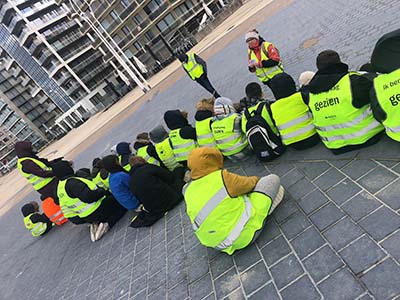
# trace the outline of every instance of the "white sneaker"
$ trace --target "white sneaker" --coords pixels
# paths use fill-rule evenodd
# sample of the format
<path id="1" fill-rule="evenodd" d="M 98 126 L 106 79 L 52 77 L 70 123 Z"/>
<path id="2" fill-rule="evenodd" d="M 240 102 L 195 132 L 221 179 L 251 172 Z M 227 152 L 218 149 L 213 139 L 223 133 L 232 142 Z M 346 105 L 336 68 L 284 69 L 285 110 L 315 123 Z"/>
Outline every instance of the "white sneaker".
<path id="1" fill-rule="evenodd" d="M 274 199 L 272 199 L 272 204 L 269 212 L 268 215 L 271 215 L 272 213 L 275 209 L 280 203 L 283 199 L 285 191 L 283 187 L 283 186 L 280 185 L 278 192 Z"/>
<path id="2" fill-rule="evenodd" d="M 95 233 L 95 240 L 97 241 L 103 237 L 106 232 L 108 232 L 109 228 L 110 228 L 108 223 L 99 223 L 98 227 Z"/>
<path id="3" fill-rule="evenodd" d="M 95 236 L 96 230 L 97 232 L 98 224 L 94 223 L 92 223 L 89 225 L 90 233 L 90 238 L 92 242 L 95 242 L 96 241 Z"/>

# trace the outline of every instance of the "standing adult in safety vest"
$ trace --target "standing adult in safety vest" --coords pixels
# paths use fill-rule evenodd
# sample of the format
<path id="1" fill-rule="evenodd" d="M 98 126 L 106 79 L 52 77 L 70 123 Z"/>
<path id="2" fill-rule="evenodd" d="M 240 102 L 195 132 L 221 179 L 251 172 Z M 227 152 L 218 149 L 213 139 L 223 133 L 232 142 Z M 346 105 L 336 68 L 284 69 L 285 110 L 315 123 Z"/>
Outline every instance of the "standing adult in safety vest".
<path id="1" fill-rule="evenodd" d="M 248 32 L 245 36 L 245 40 L 248 46 L 248 68 L 250 72 L 255 74 L 261 82 L 269 87 L 273 92 L 273 88 L 270 84 L 270 81 L 274 76 L 283 72 L 283 66 L 280 57 L 279 52 L 275 46 L 271 43 L 266 41 L 261 37 L 259 35 L 257 30 L 253 29 L 253 30 Z"/>
<path id="2" fill-rule="evenodd" d="M 18 161 L 17 166 L 22 175 L 32 184 L 33 188 L 45 198 L 48 197 L 55 197 L 54 192 L 55 188 L 57 185 L 58 180 L 56 179 L 52 170 L 51 163 L 47 159 L 39 158 L 33 150 L 31 142 L 27 141 L 18 141 L 15 145 L 15 150 L 18 157 Z"/>
<path id="3" fill-rule="evenodd" d="M 203 245 L 220 250 L 230 255 L 235 251 L 246 247 L 255 240 L 265 224 L 267 218 L 283 198 L 284 190 L 280 183 L 279 176 L 271 175 L 261 178 L 254 176 L 249 177 L 236 175 L 223 169 L 223 157 L 220 151 L 214 148 L 202 147 L 192 151 L 189 157 L 188 164 L 191 171 L 192 181 L 185 186 L 183 190 L 188 215 L 195 231 L 196 236 Z"/>
<path id="4" fill-rule="evenodd" d="M 203 146 L 212 147 L 216 147 L 216 143 L 211 129 L 211 125 L 213 117 L 214 98 L 207 99 L 202 99 L 196 104 L 196 108 L 195 121 L 196 121 L 195 126 L 197 141 L 199 147 L 205 147 Z"/>
<path id="5" fill-rule="evenodd" d="M 246 134 L 241 131 L 241 115 L 237 113 L 230 99 L 221 97 L 216 99 L 214 106 L 214 118 L 211 127 L 216 142 L 217 148 L 221 151 L 223 155 L 231 160 L 236 161 L 242 160 L 246 158 L 251 154 L 251 150 L 247 140 Z"/>
<path id="6" fill-rule="evenodd" d="M 52 223 L 45 215 L 40 213 L 38 203 L 33 201 L 22 206 L 21 211 L 24 218 L 24 224 L 26 228 L 30 231 L 33 237 L 41 236 L 49 232 L 52 228 Z"/>
<path id="7" fill-rule="evenodd" d="M 348 71 L 348 66 L 340 61 L 339 54 L 332 50 L 327 50 L 320 53 L 317 58 L 317 65 L 318 71 L 309 84 L 309 107 L 312 113 L 314 125 L 322 141 L 328 149 L 337 154 L 361 148 L 376 143 L 380 138 L 384 127 L 374 119 L 371 110 L 369 92 L 372 86 L 372 82 L 367 78 L 357 73 Z"/>
<path id="8" fill-rule="evenodd" d="M 78 218 L 87 223 L 90 223 L 90 237 L 93 242 L 98 240 L 125 214 L 126 209 L 121 206 L 109 192 L 99 187 L 92 181 L 85 178 L 75 176 L 74 171 L 68 163 L 62 161 L 54 164 L 53 169 L 55 175 L 59 180 L 57 188 L 57 193 L 61 209 L 65 218 Z"/>
<path id="9" fill-rule="evenodd" d="M 215 89 L 210 82 L 208 78 L 207 71 L 207 67 L 206 62 L 194 53 L 187 53 L 189 54 L 182 53 L 176 56 L 180 61 L 185 71 L 192 80 L 198 83 L 215 97 L 215 98 L 220 97 L 219 93 Z"/>
<path id="10" fill-rule="evenodd" d="M 147 163 L 152 164 L 158 166 L 160 166 L 160 159 L 153 144 L 152 144 L 150 140 L 149 135 L 146 131 L 137 135 L 136 140 L 133 146 L 133 147 L 136 151 L 136 155 L 141 157 L 145 159 Z"/>
<path id="11" fill-rule="evenodd" d="M 371 105 L 375 119 L 384 125 L 387 135 L 394 140 L 400 142 L 400 29 L 386 34 L 379 39 L 375 46 L 371 59 L 371 65 L 374 70 L 380 74 L 373 81 L 373 88 L 371 91 Z"/>
<path id="12" fill-rule="evenodd" d="M 170 130 L 169 137 L 176 160 L 182 164 L 186 165 L 187 158 L 191 150 L 197 147 L 196 137 L 196 130 L 188 123 L 187 116 L 187 112 L 178 110 L 170 110 L 164 113 L 164 120 L 167 126 Z"/>
<path id="13" fill-rule="evenodd" d="M 277 81 L 272 83 L 275 87 L 275 95 L 276 101 L 270 104 L 270 109 L 272 114 L 272 118 L 279 131 L 282 141 L 285 146 L 291 146 L 297 150 L 301 150 L 309 148 L 320 142 L 319 137 L 314 127 L 311 113 L 306 103 L 308 100 L 308 95 L 296 91 L 296 85 L 294 79 L 286 73 L 282 73 L 275 76 L 271 81 Z"/>

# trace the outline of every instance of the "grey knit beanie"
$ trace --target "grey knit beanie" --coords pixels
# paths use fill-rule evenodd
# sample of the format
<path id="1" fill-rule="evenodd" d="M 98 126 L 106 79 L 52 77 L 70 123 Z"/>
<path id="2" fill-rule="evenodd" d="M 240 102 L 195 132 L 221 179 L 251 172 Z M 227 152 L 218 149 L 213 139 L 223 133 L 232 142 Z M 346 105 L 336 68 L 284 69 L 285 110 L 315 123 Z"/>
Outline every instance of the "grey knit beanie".
<path id="1" fill-rule="evenodd" d="M 166 139 L 168 137 L 168 133 L 167 132 L 162 125 L 158 125 L 150 131 L 149 135 L 151 140 L 155 143 L 159 143 Z"/>

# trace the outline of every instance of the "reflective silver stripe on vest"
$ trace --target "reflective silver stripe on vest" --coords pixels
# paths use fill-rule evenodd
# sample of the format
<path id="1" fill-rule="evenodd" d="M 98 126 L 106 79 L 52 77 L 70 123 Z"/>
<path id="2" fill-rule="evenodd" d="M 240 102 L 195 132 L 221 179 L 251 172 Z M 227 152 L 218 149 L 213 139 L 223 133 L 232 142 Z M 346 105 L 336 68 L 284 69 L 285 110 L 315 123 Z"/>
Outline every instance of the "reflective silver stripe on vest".
<path id="1" fill-rule="evenodd" d="M 28 176 L 28 180 L 30 180 L 36 177 L 37 179 L 33 182 L 31 183 L 34 185 L 36 185 L 42 182 L 43 181 L 50 179 L 48 178 L 44 178 L 34 175 L 32 175 L 32 174 Z"/>
<path id="2" fill-rule="evenodd" d="M 235 134 L 227 138 L 219 140 L 217 138 L 216 143 L 219 144 L 224 144 L 235 140 L 241 137 L 243 135 L 240 133 L 235 133 Z"/>
<path id="3" fill-rule="evenodd" d="M 301 128 L 293 132 L 287 134 L 281 135 L 281 138 L 285 140 L 288 139 L 293 138 L 305 133 L 314 129 L 314 125 L 313 124 L 309 124 L 309 125 L 303 128 Z"/>
<path id="4" fill-rule="evenodd" d="M 212 135 L 214 134 L 211 133 L 207 134 L 197 135 L 197 139 L 202 139 L 211 138 L 214 136 Z"/>
<path id="5" fill-rule="evenodd" d="M 56 213 L 49 217 L 49 219 L 52 219 L 57 217 L 61 215 L 63 213 L 60 211 Z"/>
<path id="6" fill-rule="evenodd" d="M 262 78 L 271 74 L 277 71 L 283 69 L 279 66 L 275 66 L 271 68 L 267 71 L 265 72 L 264 70 L 262 74 L 259 74 L 256 76 Z"/>
<path id="7" fill-rule="evenodd" d="M 173 145 L 173 149 L 180 149 L 188 147 L 192 145 L 195 145 L 194 142 L 188 142 L 188 143 L 176 145 Z"/>
<path id="8" fill-rule="evenodd" d="M 394 127 L 389 127 L 385 126 L 386 130 L 392 133 L 400 133 L 400 126 Z"/>
<path id="9" fill-rule="evenodd" d="M 202 144 L 201 148 L 202 147 L 214 147 L 217 145 L 215 143 L 211 143 L 209 144 Z"/>
<path id="10" fill-rule="evenodd" d="M 40 234 L 46 230 L 46 228 L 44 228 L 45 224 L 41 222 L 39 223 L 35 223 L 36 225 L 31 230 L 32 233 L 36 234 Z"/>
<path id="11" fill-rule="evenodd" d="M 232 230 L 226 238 L 226 239 L 219 244 L 216 248 L 216 249 L 221 250 L 225 249 L 231 246 L 234 242 L 240 235 L 243 230 L 244 226 L 246 225 L 250 218 L 252 213 L 252 206 L 251 202 L 246 195 L 245 197 L 244 195 L 245 206 L 244 210 L 240 218 Z"/>
<path id="12" fill-rule="evenodd" d="M 183 157 L 188 156 L 190 151 L 185 152 L 176 154 L 173 155 L 176 157 Z"/>
<path id="13" fill-rule="evenodd" d="M 244 144 L 245 146 L 245 141 L 248 139 L 245 136 L 233 146 L 229 147 L 230 148 L 218 149 L 223 153 L 233 151 L 243 146 Z"/>
<path id="14" fill-rule="evenodd" d="M 57 219 L 53 221 L 51 221 L 55 223 L 60 222 L 66 219 L 63 217 L 61 217 Z"/>
<path id="15" fill-rule="evenodd" d="M 346 128 L 350 128 L 358 124 L 372 114 L 370 113 L 372 113 L 370 108 L 368 108 L 359 116 L 350 121 L 344 123 L 326 126 L 321 127 L 317 126 L 316 128 L 317 130 L 325 132 L 334 130 L 338 130 Z"/>
<path id="16" fill-rule="evenodd" d="M 76 203 L 70 206 L 68 206 L 73 212 L 79 215 L 85 212 L 94 206 L 97 202 L 91 203 L 85 203 L 79 200 Z M 85 205 L 85 207 L 79 210 L 75 211 L 74 209 L 82 205 Z M 100 199 L 101 200 L 104 198 Z"/>
<path id="17" fill-rule="evenodd" d="M 321 136 L 321 139 L 324 141 L 329 142 L 333 142 L 339 140 L 346 140 L 354 138 L 360 137 L 366 134 L 370 131 L 376 128 L 381 126 L 381 124 L 374 120 L 373 120 L 371 124 L 364 128 L 354 133 L 343 135 L 338 135 L 330 137 Z"/>
<path id="18" fill-rule="evenodd" d="M 300 117 L 285 123 L 278 126 L 277 127 L 280 131 L 284 130 L 299 124 L 310 119 L 311 119 L 311 115 L 308 113 Z"/>
<path id="19" fill-rule="evenodd" d="M 225 187 L 223 187 L 217 191 L 198 213 L 194 219 L 193 228 L 196 232 L 198 230 L 201 225 L 204 221 L 210 214 L 225 198 L 229 197 L 229 195 L 228 195 Z"/>

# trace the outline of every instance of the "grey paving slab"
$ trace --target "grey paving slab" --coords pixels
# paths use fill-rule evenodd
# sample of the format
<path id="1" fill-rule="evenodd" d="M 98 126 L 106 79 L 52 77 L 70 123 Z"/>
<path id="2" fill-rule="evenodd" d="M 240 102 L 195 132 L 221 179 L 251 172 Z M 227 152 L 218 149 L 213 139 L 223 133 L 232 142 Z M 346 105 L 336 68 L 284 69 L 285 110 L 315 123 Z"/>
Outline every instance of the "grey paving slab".
<path id="1" fill-rule="evenodd" d="M 296 257 L 293 255 L 289 255 L 289 256 L 280 261 L 272 267 L 271 266 L 270 270 L 278 289 L 281 289 L 300 276 L 304 271 Z"/>
<path id="2" fill-rule="evenodd" d="M 292 300 L 315 300 L 320 299 L 322 298 L 315 287 L 315 286 L 308 277 L 309 276 L 303 276 L 303 277 L 284 289 L 281 293 L 283 299 Z"/>
<path id="3" fill-rule="evenodd" d="M 378 299 L 391 299 L 400 293 L 400 285 L 398 284 L 400 281 L 400 267 L 393 260 L 389 259 L 381 263 L 364 275 L 361 279 L 374 296 Z"/>
<path id="4" fill-rule="evenodd" d="M 332 273 L 339 268 L 343 266 L 343 262 L 341 260 L 332 250 L 328 245 L 326 245 L 314 253 L 303 261 L 305 267 L 308 271 L 315 282 L 318 282 L 324 278 Z"/>
<path id="5" fill-rule="evenodd" d="M 336 156 L 320 144 L 306 151 L 289 150 L 276 161 L 266 164 L 256 163 L 253 158 L 238 164 L 228 163 L 229 168 L 242 175 L 266 175 L 272 172 L 280 175 L 287 191 L 287 199 L 270 220 L 254 246 L 233 256 L 233 265 L 216 251 L 207 251 L 197 240 L 185 215 L 184 205 L 180 206 L 150 228 L 137 230 L 127 228 L 131 214 L 127 214 L 100 242 L 90 243 L 88 227 L 68 224 L 51 232 L 45 237 L 33 240 L 21 225 L 19 204 L 0 218 L 0 262 L 2 269 L 0 276 L 0 298 L 15 300 L 24 299 L 135 299 L 139 300 L 158 299 L 200 300 L 231 299 L 300 299 L 306 294 L 310 300 L 322 295 L 327 299 L 392 299 L 399 296 L 399 207 L 399 181 L 400 165 L 398 161 L 400 145 L 384 137 L 378 144 L 368 148 Z M 269 18 L 257 25 L 258 31 L 279 48 L 287 72 L 295 78 L 304 70 L 315 70 L 315 56 L 324 49 L 338 49 L 342 59 L 353 71 L 369 59 L 374 43 L 384 33 L 398 28 L 398 13 L 400 4 L 397 0 L 377 1 L 314 0 L 306 1 L 295 0 Z M 74 162 L 77 167 L 88 167 L 94 156 L 107 154 L 111 146 L 122 140 L 131 141 L 137 133 L 149 130 L 161 123 L 165 110 L 179 108 L 189 111 L 189 121 L 193 123 L 195 101 L 209 95 L 186 76 L 169 88 L 159 93 L 76 157 Z M 248 82 L 257 80 L 245 67 L 246 45 L 240 36 L 207 60 L 210 78 L 220 93 L 235 100 L 244 96 L 244 88 Z M 376 197 L 372 202 L 347 201 L 362 190 Z M 342 215 L 328 201 L 334 201 L 348 216 L 341 220 L 336 219 Z M 367 250 L 372 250 L 360 260 L 350 255 Z M 314 37 L 316 44 L 303 48 L 304 42 Z M 23 203 L 38 198 L 34 192 L 23 199 Z M 318 248 L 320 241 L 316 236 L 323 237 L 324 243 Z M 355 278 L 353 270 L 363 270 Z M 267 98 L 272 94 L 263 86 Z M 376 201 L 382 206 L 374 212 Z M 275 4 L 283 4 L 283 0 L 275 0 Z M 386 255 L 382 263 L 382 250 Z M 364 239 L 355 240 L 364 234 Z M 307 235 L 311 236 L 309 245 Z"/>
<path id="6" fill-rule="evenodd" d="M 270 283 L 259 290 L 248 298 L 251 300 L 266 300 L 264 299 L 273 300 L 278 300 L 280 299 L 276 290 L 273 284 L 271 283 Z"/>
<path id="7" fill-rule="evenodd" d="M 324 206 L 311 215 L 310 216 L 311 221 L 312 221 L 317 228 L 322 231 L 331 225 L 336 222 L 344 216 L 344 213 L 340 210 L 332 203 L 328 203 L 328 204 Z"/>
<path id="8" fill-rule="evenodd" d="M 354 197 L 344 204 L 343 204 L 342 208 L 353 220 L 357 221 L 361 219 L 371 212 L 376 209 L 382 205 L 374 196 L 367 192 L 363 191 Z"/>
<path id="9" fill-rule="evenodd" d="M 299 206 L 301 207 L 306 214 L 310 214 L 311 213 L 323 205 L 328 201 L 328 198 L 318 190 L 315 190 L 310 193 L 298 201 Z"/>
<path id="10" fill-rule="evenodd" d="M 363 236 L 341 251 L 340 250 L 340 255 L 353 272 L 357 274 L 361 272 L 383 259 L 386 255 L 380 247 L 372 240 L 367 236 Z"/>
<path id="11" fill-rule="evenodd" d="M 365 292 L 363 288 L 353 275 L 346 269 L 342 269 L 331 276 L 318 285 L 325 299 L 330 300 L 330 299 L 341 300 L 354 299 L 356 298 Z"/>
<path id="12" fill-rule="evenodd" d="M 349 199 L 361 191 L 361 187 L 360 187 L 354 182 L 350 179 L 345 179 L 336 185 L 331 189 L 327 192 L 327 194 L 336 204 L 341 205 Z"/>

